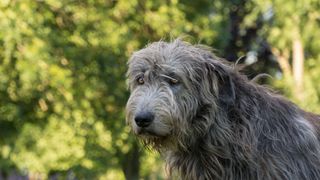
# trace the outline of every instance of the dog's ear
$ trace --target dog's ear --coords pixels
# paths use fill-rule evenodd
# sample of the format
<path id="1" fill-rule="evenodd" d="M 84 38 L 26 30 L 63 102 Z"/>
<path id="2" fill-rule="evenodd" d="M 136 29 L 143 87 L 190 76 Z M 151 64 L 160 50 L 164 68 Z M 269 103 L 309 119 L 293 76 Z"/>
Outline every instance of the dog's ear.
<path id="1" fill-rule="evenodd" d="M 218 83 L 217 81 L 218 87 L 218 100 L 226 105 L 230 106 L 234 105 L 236 97 L 234 80 L 231 72 L 229 72 L 226 66 L 225 68 L 223 64 L 222 67 L 219 63 L 218 65 L 214 65 L 214 71 L 217 77 Z"/>
<path id="2" fill-rule="evenodd" d="M 208 79 L 211 79 L 211 85 L 215 91 L 217 98 L 219 102 L 224 104 L 225 105 L 230 106 L 234 105 L 236 97 L 234 81 L 231 68 L 226 65 L 221 63 L 222 62 L 214 62 L 214 57 L 210 56 L 205 57 L 206 61 L 205 60 L 206 68 L 209 73 L 206 74 L 209 76 Z"/>

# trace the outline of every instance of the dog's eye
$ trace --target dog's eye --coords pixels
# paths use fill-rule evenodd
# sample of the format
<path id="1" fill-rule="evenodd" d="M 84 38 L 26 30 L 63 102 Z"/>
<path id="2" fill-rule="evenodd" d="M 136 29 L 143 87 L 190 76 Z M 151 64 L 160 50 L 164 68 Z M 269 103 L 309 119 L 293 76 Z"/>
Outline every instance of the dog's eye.
<path id="1" fill-rule="evenodd" d="M 144 77 L 142 76 L 138 77 L 137 80 L 138 84 L 142 85 L 143 83 L 144 85 Z"/>
<path id="2" fill-rule="evenodd" d="M 170 84 L 173 85 L 178 84 L 180 82 L 176 79 L 172 78 L 170 80 Z"/>

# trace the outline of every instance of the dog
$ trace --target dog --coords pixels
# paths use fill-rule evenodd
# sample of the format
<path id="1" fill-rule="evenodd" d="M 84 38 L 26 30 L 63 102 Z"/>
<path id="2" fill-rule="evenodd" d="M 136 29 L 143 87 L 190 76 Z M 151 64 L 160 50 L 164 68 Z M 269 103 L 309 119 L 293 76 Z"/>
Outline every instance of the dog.
<path id="1" fill-rule="evenodd" d="M 160 152 L 165 158 L 169 174 L 177 173 L 181 179 L 190 179 L 255 180 L 273 180 L 277 179 L 300 180 L 313 180 L 320 179 L 320 116 L 304 111 L 296 105 L 265 87 L 250 81 L 224 60 L 214 55 L 209 49 L 201 45 L 193 45 L 180 39 L 169 42 L 160 41 L 152 43 L 146 47 L 134 53 L 128 62 L 128 86 L 131 93 L 126 106 L 126 122 L 147 148 L 151 148 Z"/>

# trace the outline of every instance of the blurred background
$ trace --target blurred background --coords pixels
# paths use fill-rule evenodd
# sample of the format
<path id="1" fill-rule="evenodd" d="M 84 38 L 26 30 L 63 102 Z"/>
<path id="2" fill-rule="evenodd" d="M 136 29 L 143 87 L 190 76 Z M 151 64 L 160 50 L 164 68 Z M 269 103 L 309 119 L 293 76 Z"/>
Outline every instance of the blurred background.
<path id="1" fill-rule="evenodd" d="M 124 107 L 129 94 L 125 82 L 126 63 L 130 54 L 149 43 L 160 39 L 169 40 L 176 37 L 183 36 L 192 43 L 200 43 L 213 47 L 216 54 L 232 62 L 238 61 L 239 66 L 244 66 L 243 72 L 251 79 L 262 73 L 270 74 L 272 78 L 261 77 L 258 82 L 272 87 L 308 111 L 320 113 L 320 0 L 199 0 L 195 1 L 183 0 L 165 0 L 161 1 L 141 0 L 0 0 L 0 179 L 136 179 L 166 179 L 162 157 L 155 152 L 144 150 L 125 125 Z"/>

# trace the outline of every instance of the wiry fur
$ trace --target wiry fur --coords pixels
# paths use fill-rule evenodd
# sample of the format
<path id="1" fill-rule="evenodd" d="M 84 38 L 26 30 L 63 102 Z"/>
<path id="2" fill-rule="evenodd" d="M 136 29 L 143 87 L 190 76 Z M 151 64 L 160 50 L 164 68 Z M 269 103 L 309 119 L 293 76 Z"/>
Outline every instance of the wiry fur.
<path id="1" fill-rule="evenodd" d="M 180 40 L 176 40 L 172 42 L 156 42 L 139 51 L 135 52 L 129 61 L 128 77 L 131 94 L 127 104 L 127 121 L 133 131 L 142 139 L 145 144 L 154 148 L 166 156 L 166 161 L 170 172 L 176 171 L 182 179 L 220 179 L 251 180 L 268 179 L 313 180 L 320 179 L 320 156 L 319 127 L 320 117 L 302 110 L 292 103 L 264 87 L 251 82 L 244 76 L 215 56 L 208 49 L 198 46 L 194 46 Z M 155 116 L 153 123 L 142 133 L 135 123 L 134 118 L 137 113 L 142 111 L 151 111 Z M 137 84 L 137 76 L 144 76 L 144 84 Z M 179 84 L 170 84 L 170 78 L 179 79 Z"/>

